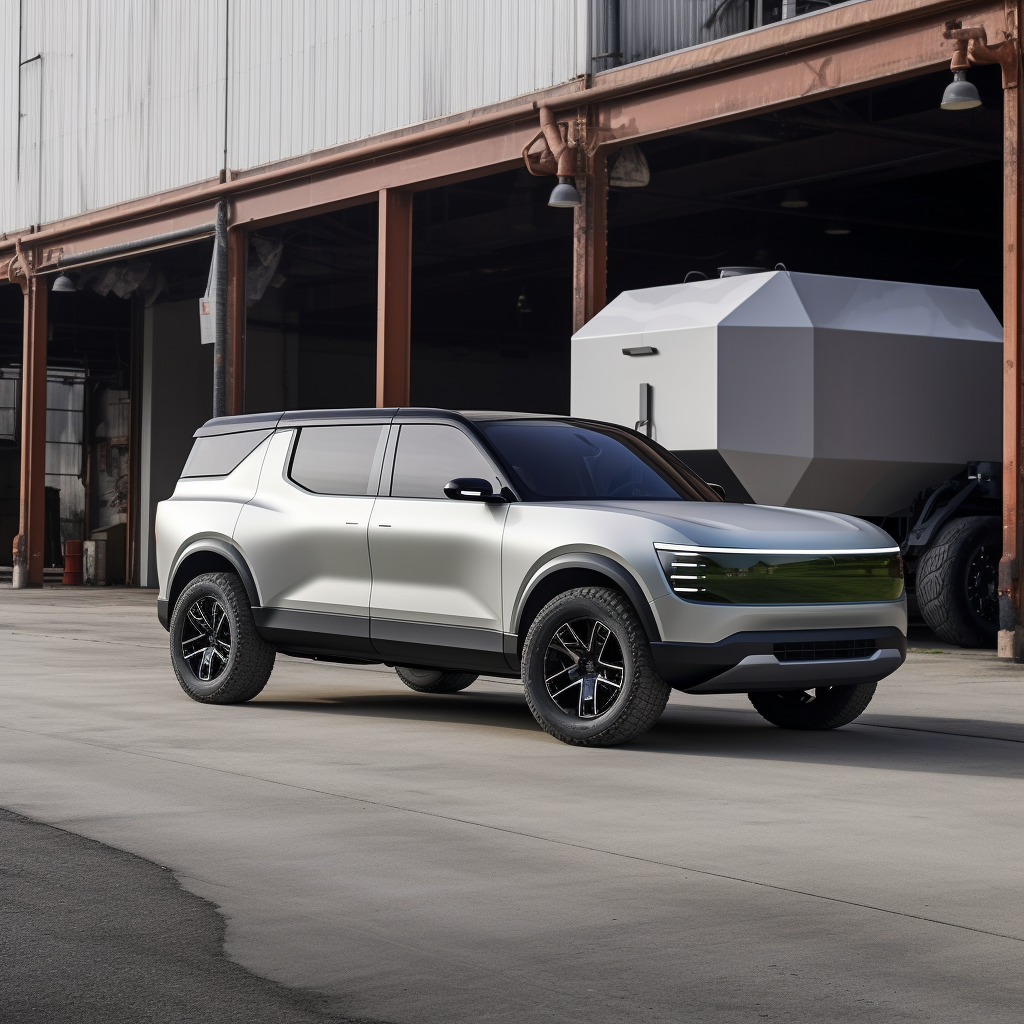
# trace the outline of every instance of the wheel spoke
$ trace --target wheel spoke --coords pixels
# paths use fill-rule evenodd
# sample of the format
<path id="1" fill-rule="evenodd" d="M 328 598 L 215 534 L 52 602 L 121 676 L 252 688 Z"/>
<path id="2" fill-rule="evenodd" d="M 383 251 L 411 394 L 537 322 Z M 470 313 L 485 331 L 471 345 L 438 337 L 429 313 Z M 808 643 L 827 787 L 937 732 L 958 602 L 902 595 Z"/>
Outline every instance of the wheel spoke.
<path id="1" fill-rule="evenodd" d="M 203 596 L 194 601 L 185 614 L 180 642 L 180 651 L 185 663 L 200 682 L 211 682 L 223 672 L 230 659 L 232 647 L 230 619 L 223 604 L 214 596 Z"/>
<path id="2" fill-rule="evenodd" d="M 576 686 L 581 685 L 583 679 L 579 679 L 572 682 L 565 687 L 551 694 L 552 699 L 556 698 Z"/>

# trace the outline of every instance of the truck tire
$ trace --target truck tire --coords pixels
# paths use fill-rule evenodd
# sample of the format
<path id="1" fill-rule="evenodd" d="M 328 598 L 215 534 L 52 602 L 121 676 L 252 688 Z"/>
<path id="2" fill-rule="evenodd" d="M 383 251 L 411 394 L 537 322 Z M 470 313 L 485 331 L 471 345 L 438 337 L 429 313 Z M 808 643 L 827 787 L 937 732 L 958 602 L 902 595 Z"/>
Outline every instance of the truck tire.
<path id="1" fill-rule="evenodd" d="M 629 742 L 649 730 L 663 713 L 671 690 L 655 669 L 647 635 L 631 604 L 620 592 L 611 589 L 588 587 L 565 591 L 543 607 L 530 626 L 523 646 L 522 671 L 525 695 L 532 714 L 547 733 L 568 744 L 586 746 L 610 746 Z"/>
<path id="2" fill-rule="evenodd" d="M 749 700 L 761 716 L 774 725 L 786 729 L 813 731 L 830 730 L 849 724 L 863 712 L 874 695 L 877 683 L 871 682 L 845 686 L 825 686 L 806 691 L 760 692 L 748 693 Z"/>
<path id="3" fill-rule="evenodd" d="M 437 694 L 442 693 L 456 693 L 470 686 L 477 678 L 475 674 L 452 672 L 436 669 L 430 669 L 396 666 L 395 671 L 402 682 L 416 692 Z"/>
<path id="4" fill-rule="evenodd" d="M 256 630 L 248 597 L 239 576 L 229 573 L 220 572 L 201 575 L 187 584 L 175 604 L 170 623 L 170 646 L 172 665 L 182 689 L 195 701 L 211 704 L 234 704 L 250 700 L 259 694 L 267 683 L 275 663 L 275 650 L 263 640 Z"/>
<path id="5" fill-rule="evenodd" d="M 921 614 L 929 628 L 944 641 L 964 647 L 995 647 L 998 629 L 998 602 L 997 598 L 998 566 L 1002 551 L 1000 520 L 995 516 L 973 516 L 953 520 L 944 526 L 917 564 L 916 593 Z"/>

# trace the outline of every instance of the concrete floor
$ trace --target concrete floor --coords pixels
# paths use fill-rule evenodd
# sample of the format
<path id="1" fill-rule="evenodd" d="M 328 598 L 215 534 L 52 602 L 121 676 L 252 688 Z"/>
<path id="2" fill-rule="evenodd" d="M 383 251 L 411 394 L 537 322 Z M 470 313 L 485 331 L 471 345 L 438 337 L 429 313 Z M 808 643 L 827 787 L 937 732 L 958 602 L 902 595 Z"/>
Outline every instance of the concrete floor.
<path id="1" fill-rule="evenodd" d="M 1023 948 L 1021 803 L 1024 671 L 985 652 L 949 652 L 925 637 L 857 724 L 829 734 L 788 733 L 766 725 L 741 697 L 674 697 L 659 726 L 633 746 L 583 751 L 559 744 L 536 728 L 517 685 L 484 680 L 458 696 L 412 694 L 387 669 L 351 669 L 280 658 L 269 686 L 251 705 L 217 708 L 188 701 L 173 678 L 151 591 L 50 589 L 0 593 L 0 806 L 170 867 L 188 890 L 217 903 L 226 919 L 227 956 L 257 975 L 322 996 L 323 1013 L 395 1022 L 840 1021 L 1007 1021 L 1019 1019 Z"/>

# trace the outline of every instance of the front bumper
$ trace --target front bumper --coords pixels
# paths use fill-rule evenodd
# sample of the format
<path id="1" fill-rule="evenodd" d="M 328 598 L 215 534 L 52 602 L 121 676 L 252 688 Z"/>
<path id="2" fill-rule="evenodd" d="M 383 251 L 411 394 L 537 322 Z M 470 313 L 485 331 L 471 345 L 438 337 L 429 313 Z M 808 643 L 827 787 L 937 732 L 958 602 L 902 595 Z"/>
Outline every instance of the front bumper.
<path id="1" fill-rule="evenodd" d="M 736 633 L 717 643 L 653 642 L 651 646 L 656 668 L 664 680 L 677 689 L 693 693 L 742 693 L 760 690 L 775 691 L 833 685 L 849 685 L 880 680 L 900 667 L 906 659 L 907 637 L 897 627 L 867 627 L 869 628 L 793 630 Z M 811 660 L 781 660 L 776 655 L 776 644 L 841 644 L 859 641 L 875 646 L 861 657 L 823 657 Z"/>

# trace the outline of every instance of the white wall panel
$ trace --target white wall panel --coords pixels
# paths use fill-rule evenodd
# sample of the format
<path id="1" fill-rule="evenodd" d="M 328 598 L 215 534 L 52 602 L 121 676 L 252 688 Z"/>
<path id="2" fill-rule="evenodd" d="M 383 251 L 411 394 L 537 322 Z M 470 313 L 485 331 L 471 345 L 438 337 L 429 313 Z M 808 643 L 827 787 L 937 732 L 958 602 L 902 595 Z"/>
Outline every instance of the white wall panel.
<path id="1" fill-rule="evenodd" d="M 569 80 L 587 70 L 587 0 L 22 0 L 19 48 L 19 0 L 0 0 L 0 232 L 24 228 L 214 177 L 223 169 L 225 141 L 228 168 L 246 169 L 506 99 Z M 38 53 L 40 61 L 18 65 Z"/>

